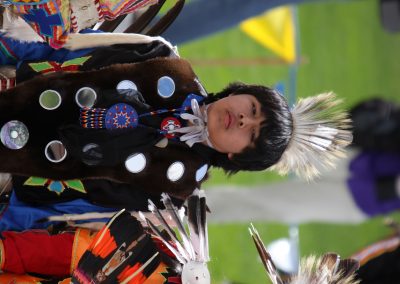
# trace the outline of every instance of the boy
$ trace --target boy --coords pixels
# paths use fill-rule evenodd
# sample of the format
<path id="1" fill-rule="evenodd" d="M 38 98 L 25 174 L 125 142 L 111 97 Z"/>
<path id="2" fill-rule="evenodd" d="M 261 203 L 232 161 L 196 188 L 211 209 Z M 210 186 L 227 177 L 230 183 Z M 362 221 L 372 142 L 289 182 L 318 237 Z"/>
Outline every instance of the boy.
<path id="1" fill-rule="evenodd" d="M 318 166 L 333 166 L 333 160 L 343 154 L 343 147 L 352 142 L 347 115 L 336 108 L 339 103 L 333 94 L 325 94 L 303 100 L 291 111 L 282 95 L 267 87 L 237 83 L 214 95 L 208 95 L 187 62 L 179 58 L 171 45 L 160 37 L 154 38 L 141 35 L 106 34 L 71 35 L 66 47 L 79 53 L 77 58 L 67 50 L 52 52 L 40 57 L 37 62 L 24 61 L 24 49 L 33 45 L 19 43 L 3 37 L 3 42 L 7 42 L 17 61 L 22 61 L 17 71 L 17 81 L 27 80 L 13 89 L 2 92 L 0 99 L 0 125 L 6 126 L 8 122 L 16 120 L 26 126 L 29 137 L 21 149 L 15 151 L 0 144 L 1 158 L 8 163 L 1 163 L 0 171 L 24 175 L 42 176 L 50 179 L 103 178 L 132 185 L 135 189 L 153 193 L 167 192 L 176 197 L 184 199 L 203 181 L 210 166 L 222 167 L 229 174 L 242 170 L 263 170 L 267 168 L 276 169 L 283 174 L 292 171 L 309 179 L 318 174 Z M 53 110 L 43 109 L 38 100 L 40 94 L 50 90 L 60 94 L 61 105 Z M 47 158 L 43 152 L 50 141 L 59 141 L 64 149 L 60 162 Z M 75 101 L 81 89 L 91 90 L 96 102 L 88 107 L 82 107 Z M 119 83 L 128 83 L 128 91 L 117 90 Z M 41 75 L 29 80 L 36 73 L 48 73 L 50 69 L 55 73 Z M 125 107 L 128 111 L 112 108 Z M 70 60 L 61 62 L 63 57 Z M 50 150 L 49 156 L 56 154 Z"/>

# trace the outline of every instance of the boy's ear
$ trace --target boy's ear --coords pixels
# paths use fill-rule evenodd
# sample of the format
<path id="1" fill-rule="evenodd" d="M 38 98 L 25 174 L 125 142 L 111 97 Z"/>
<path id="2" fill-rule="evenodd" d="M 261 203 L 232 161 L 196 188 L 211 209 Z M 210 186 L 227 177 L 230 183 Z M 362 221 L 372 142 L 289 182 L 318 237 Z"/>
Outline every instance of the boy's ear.
<path id="1" fill-rule="evenodd" d="M 232 160 L 234 155 L 233 153 L 228 153 L 228 159 Z"/>

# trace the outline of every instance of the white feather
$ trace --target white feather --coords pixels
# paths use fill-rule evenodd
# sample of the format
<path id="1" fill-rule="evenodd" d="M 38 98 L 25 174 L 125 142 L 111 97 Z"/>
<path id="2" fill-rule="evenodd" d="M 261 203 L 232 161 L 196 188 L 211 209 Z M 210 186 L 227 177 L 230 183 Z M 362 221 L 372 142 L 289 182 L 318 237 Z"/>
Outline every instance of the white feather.
<path id="1" fill-rule="evenodd" d="M 14 38 L 20 40 L 25 41 L 42 42 L 43 40 L 23 19 L 11 14 L 7 8 L 4 14 L 3 12 L 3 32 L 6 32 L 8 37 Z"/>
<path id="2" fill-rule="evenodd" d="M 334 167 L 336 158 L 345 156 L 344 148 L 352 142 L 352 135 L 350 129 L 350 119 L 345 111 L 338 109 L 341 100 L 337 99 L 335 94 L 331 92 L 299 100 L 299 101 L 292 111 L 293 125 L 293 132 L 288 146 L 281 158 L 275 165 L 269 169 L 276 170 L 282 174 L 286 174 L 292 170 L 299 176 L 305 177 L 308 181 L 320 174 L 320 168 Z"/>

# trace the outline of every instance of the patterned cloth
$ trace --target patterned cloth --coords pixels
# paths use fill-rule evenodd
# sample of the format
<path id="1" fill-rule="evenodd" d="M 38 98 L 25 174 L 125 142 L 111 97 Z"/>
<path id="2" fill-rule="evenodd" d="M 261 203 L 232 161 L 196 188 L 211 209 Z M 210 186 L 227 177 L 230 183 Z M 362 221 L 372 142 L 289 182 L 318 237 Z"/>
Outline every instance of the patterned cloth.
<path id="1" fill-rule="evenodd" d="M 96 23 L 103 20 L 112 20 L 121 15 L 131 13 L 136 10 L 157 3 L 157 0 L 88 0 L 84 1 L 80 0 L 9 0 L 5 1 L 12 5 L 13 11 L 24 19 L 51 47 L 58 49 L 64 45 L 70 32 L 75 32 L 92 26 Z"/>
<path id="2" fill-rule="evenodd" d="M 120 0 L 95 0 L 96 4 L 98 2 L 100 19 L 103 20 L 112 20 L 121 15 L 131 13 L 140 8 L 151 5 L 156 4 L 159 0 L 130 0 L 126 1 Z"/>
<path id="3" fill-rule="evenodd" d="M 53 204 L 53 205 L 32 206 L 24 202 L 18 200 L 14 193 L 12 193 L 9 204 L 4 204 L 0 206 L 0 232 L 13 230 L 14 231 L 23 231 L 29 229 L 45 229 L 55 223 L 51 222 L 36 222 L 39 220 L 53 215 L 72 214 L 79 214 L 89 212 L 111 212 L 116 211 L 116 209 L 103 207 L 94 205 L 82 199 L 78 199 L 71 201 Z"/>
<path id="4" fill-rule="evenodd" d="M 42 42 L 34 42 L 20 41 L 20 40 L 8 37 L 4 33 L 0 33 L 0 65 L 6 65 L 15 66 L 17 71 L 23 63 L 27 61 L 34 61 L 32 68 L 34 72 L 47 73 L 45 72 L 35 70 L 35 66 L 43 66 L 44 65 L 41 61 L 60 62 L 61 65 L 59 69 L 64 69 L 65 65 L 71 66 L 71 61 L 77 58 L 83 57 L 87 54 L 93 51 L 93 49 L 83 49 L 75 51 L 71 51 L 67 49 L 61 49 L 55 50 L 46 43 Z M 99 32 L 87 29 L 80 32 L 83 33 L 90 33 Z M 18 80 L 19 83 L 23 81 Z M 17 72 L 17 78 L 18 76 L 18 70 Z"/>

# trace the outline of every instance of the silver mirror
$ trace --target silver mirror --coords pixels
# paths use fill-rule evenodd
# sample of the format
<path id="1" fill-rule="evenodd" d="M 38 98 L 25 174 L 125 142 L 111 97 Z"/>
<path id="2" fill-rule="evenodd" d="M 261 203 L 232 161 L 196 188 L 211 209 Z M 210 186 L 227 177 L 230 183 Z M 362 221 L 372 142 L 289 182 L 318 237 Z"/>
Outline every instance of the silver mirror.
<path id="1" fill-rule="evenodd" d="M 47 110 L 53 110 L 57 109 L 60 106 L 62 101 L 61 96 L 58 91 L 52 90 L 46 90 L 41 93 L 39 97 L 39 103 L 41 107 Z"/>
<path id="2" fill-rule="evenodd" d="M 28 129 L 25 124 L 21 122 L 16 120 L 13 120 L 8 122 L 3 125 L 0 131 L 0 135 L 1 141 L 5 147 L 15 150 L 20 149 L 25 146 L 28 141 L 29 137 L 29 133 Z"/>
<path id="3" fill-rule="evenodd" d="M 55 163 L 59 163 L 65 159 L 67 155 L 67 151 L 62 142 L 57 140 L 53 140 L 48 143 L 45 148 L 45 155 L 47 159 L 51 162 Z"/>
<path id="4" fill-rule="evenodd" d="M 77 104 L 80 108 L 92 108 L 94 105 L 97 98 L 97 96 L 96 91 L 89 87 L 82 87 L 77 91 L 75 96 L 75 100 Z"/>

